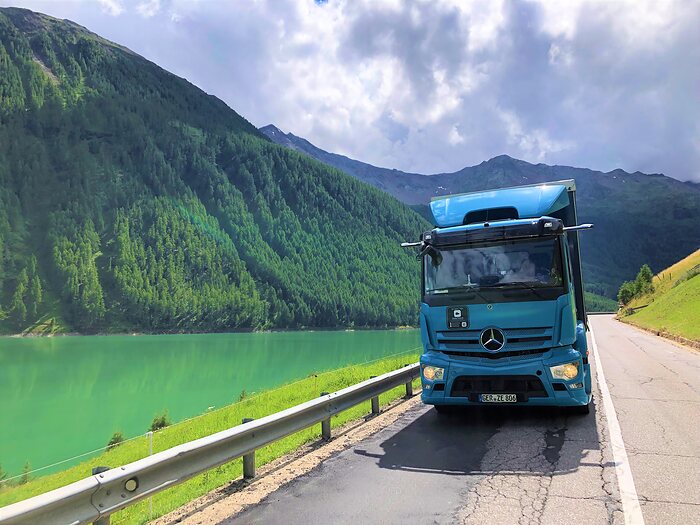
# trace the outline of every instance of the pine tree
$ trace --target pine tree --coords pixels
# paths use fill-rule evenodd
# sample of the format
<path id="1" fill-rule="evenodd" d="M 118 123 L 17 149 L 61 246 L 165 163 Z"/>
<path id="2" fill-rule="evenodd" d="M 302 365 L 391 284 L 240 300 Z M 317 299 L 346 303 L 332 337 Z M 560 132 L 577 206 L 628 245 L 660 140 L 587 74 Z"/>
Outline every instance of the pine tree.
<path id="1" fill-rule="evenodd" d="M 15 291 L 11 300 L 10 309 L 14 316 L 16 322 L 19 326 L 27 320 L 27 309 L 25 303 L 25 294 L 27 293 L 28 281 L 28 276 L 26 268 L 23 268 L 18 275 Z"/>
<path id="2" fill-rule="evenodd" d="M 643 295 L 652 291 L 653 289 L 652 281 L 653 279 L 653 272 L 647 264 L 644 264 L 640 269 L 636 277 L 635 281 L 636 295 Z"/>
<path id="3" fill-rule="evenodd" d="M 29 285 L 27 293 L 29 314 L 32 320 L 37 320 L 39 308 L 43 300 L 43 293 L 41 280 L 38 274 L 36 257 L 33 254 L 29 263 Z"/>
<path id="4" fill-rule="evenodd" d="M 22 485 L 28 483 L 28 482 L 30 478 L 31 466 L 29 461 L 27 460 L 23 466 L 22 473 L 19 479 L 19 484 Z"/>
<path id="5" fill-rule="evenodd" d="M 410 209 L 383 193 L 307 157 L 264 140 L 256 129 L 224 104 L 154 66 L 73 27 L 68 30 L 58 22 L 28 35 L 26 14 L 0 9 L 0 122 L 0 295 L 10 318 L 18 327 L 41 316 L 49 293 L 69 329 L 87 332 L 115 327 L 139 330 L 216 330 L 339 325 L 373 326 L 416 323 L 419 276 L 413 255 L 400 249 L 398 243 L 428 228 L 428 224 Z"/>

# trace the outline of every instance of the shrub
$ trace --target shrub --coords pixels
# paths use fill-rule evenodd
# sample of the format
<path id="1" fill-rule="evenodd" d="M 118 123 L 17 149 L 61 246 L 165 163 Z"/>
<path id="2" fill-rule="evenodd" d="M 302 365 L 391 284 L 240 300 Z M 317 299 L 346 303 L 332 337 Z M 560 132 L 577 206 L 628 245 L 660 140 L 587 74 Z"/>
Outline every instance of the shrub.
<path id="1" fill-rule="evenodd" d="M 123 432 L 116 431 L 112 436 L 109 441 L 107 445 L 108 450 L 122 443 L 125 439 L 122 433 Z"/>
<path id="2" fill-rule="evenodd" d="M 653 273 L 650 267 L 645 263 L 640 269 L 634 281 L 627 281 L 623 283 L 618 292 L 618 300 L 624 305 L 629 303 L 633 298 L 652 292 L 654 289 L 652 282 L 653 277 Z"/>
<path id="3" fill-rule="evenodd" d="M 156 431 L 164 428 L 171 425 L 172 423 L 169 417 L 167 410 L 160 414 L 155 416 L 150 426 L 149 431 Z"/>
<path id="4" fill-rule="evenodd" d="M 700 265 L 697 265 L 692 268 L 683 274 L 679 279 L 674 282 L 673 287 L 675 287 L 684 282 L 691 279 L 696 276 L 700 274 Z"/>
<path id="5" fill-rule="evenodd" d="M 628 304 L 636 294 L 636 287 L 634 282 L 630 281 L 627 281 L 622 284 L 618 293 L 618 300 L 623 304 Z"/>

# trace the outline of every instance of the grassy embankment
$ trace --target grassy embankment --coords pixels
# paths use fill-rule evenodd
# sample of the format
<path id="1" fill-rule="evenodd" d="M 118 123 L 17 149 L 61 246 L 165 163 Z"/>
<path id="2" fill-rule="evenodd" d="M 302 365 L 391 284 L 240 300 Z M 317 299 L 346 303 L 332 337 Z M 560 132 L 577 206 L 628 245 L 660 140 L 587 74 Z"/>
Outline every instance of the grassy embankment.
<path id="1" fill-rule="evenodd" d="M 629 315 L 621 316 L 621 320 L 640 327 L 664 332 L 700 342 L 700 250 L 697 251 L 654 276 L 652 283 L 654 288 L 652 292 L 633 299 L 626 307 L 626 311 L 646 305 Z"/>
<path id="2" fill-rule="evenodd" d="M 155 433 L 153 440 L 154 453 L 238 425 L 244 417 L 260 418 L 317 397 L 321 391 L 333 392 L 367 379 L 373 375 L 379 375 L 399 368 L 418 359 L 418 349 L 412 349 L 406 353 L 372 362 L 317 374 L 273 390 L 264 392 L 239 402 L 171 426 Z M 89 475 L 93 467 L 104 465 L 117 467 L 147 456 L 148 452 L 147 438 L 143 436 L 123 443 L 65 471 L 30 480 L 27 484 L 0 488 L 0 507 L 43 493 L 81 479 Z M 113 515 L 112 524 L 141 524 L 166 513 L 214 489 L 242 476 L 242 459 L 230 463 L 212 470 L 153 497 L 153 515 L 149 516 L 149 501 L 143 501 Z M 262 465 L 292 451 L 304 444 L 320 438 L 320 424 L 292 435 L 256 452 L 256 465 Z M 369 412 L 369 402 L 357 406 L 332 418 L 332 428 L 363 416 Z M 405 391 L 403 385 L 380 396 L 380 403 L 385 404 L 404 395 Z"/>

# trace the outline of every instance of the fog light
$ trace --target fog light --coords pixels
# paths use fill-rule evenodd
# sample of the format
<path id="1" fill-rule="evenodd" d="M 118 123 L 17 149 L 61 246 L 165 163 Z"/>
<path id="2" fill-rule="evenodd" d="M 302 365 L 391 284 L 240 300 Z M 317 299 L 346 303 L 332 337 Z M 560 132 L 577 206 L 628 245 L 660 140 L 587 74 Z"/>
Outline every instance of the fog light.
<path id="1" fill-rule="evenodd" d="M 581 382 L 576 382 L 578 383 L 573 383 L 570 385 L 568 386 L 572 389 L 578 389 L 583 388 L 583 383 Z"/>
<path id="2" fill-rule="evenodd" d="M 579 361 L 564 364 L 551 367 L 550 368 L 551 373 L 554 378 L 559 379 L 570 380 L 575 378 L 578 374 Z"/>
<path id="3" fill-rule="evenodd" d="M 442 380 L 444 376 L 444 369 L 442 368 L 430 366 L 425 366 L 423 369 L 423 375 L 425 379 L 431 381 Z"/>

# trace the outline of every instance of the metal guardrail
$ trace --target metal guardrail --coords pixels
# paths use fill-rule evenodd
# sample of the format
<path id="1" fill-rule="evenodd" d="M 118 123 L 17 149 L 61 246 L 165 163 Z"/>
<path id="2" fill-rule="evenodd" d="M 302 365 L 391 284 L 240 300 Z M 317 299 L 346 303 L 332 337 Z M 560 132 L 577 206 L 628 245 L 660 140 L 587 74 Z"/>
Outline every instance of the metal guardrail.
<path id="1" fill-rule="evenodd" d="M 318 423 L 322 423 L 322 436 L 330 439 L 330 417 L 365 401 L 372 400 L 372 413 L 378 412 L 378 395 L 404 384 L 407 396 L 412 396 L 412 381 L 419 377 L 419 364 L 416 363 L 338 391 L 276 413 L 172 448 L 120 467 L 110 469 L 66 486 L 5 507 L 0 508 L 0 523 L 4 525 L 76 525 L 99 521 L 100 525 L 109 524 L 109 515 L 156 493 L 179 484 L 199 474 L 244 456 L 244 477 L 254 477 L 254 456 L 255 450 Z"/>
<path id="2" fill-rule="evenodd" d="M 625 309 L 630 311 L 635 312 L 638 310 L 645 308 L 649 306 L 649 304 L 644 304 L 646 305 L 642 305 L 635 307 L 631 307 Z"/>

